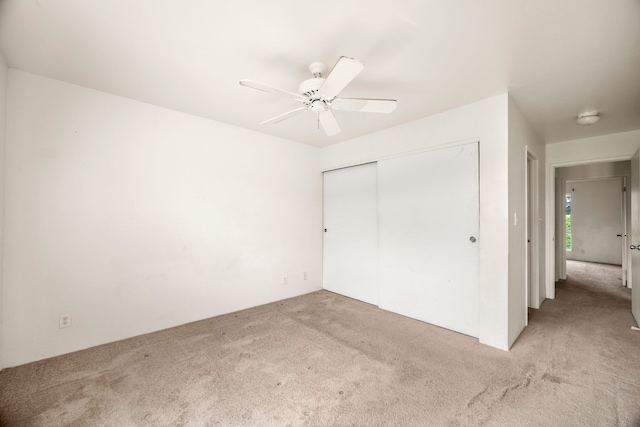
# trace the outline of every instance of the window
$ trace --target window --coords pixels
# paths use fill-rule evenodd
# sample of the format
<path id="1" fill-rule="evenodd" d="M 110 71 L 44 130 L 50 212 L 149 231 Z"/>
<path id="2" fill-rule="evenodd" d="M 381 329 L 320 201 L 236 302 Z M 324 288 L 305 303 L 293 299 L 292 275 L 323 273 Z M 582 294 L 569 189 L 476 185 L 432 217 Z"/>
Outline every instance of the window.
<path id="1" fill-rule="evenodd" d="M 571 223 L 571 194 L 567 192 L 566 196 L 565 211 L 565 233 L 566 251 L 571 251 L 572 249 Z"/>

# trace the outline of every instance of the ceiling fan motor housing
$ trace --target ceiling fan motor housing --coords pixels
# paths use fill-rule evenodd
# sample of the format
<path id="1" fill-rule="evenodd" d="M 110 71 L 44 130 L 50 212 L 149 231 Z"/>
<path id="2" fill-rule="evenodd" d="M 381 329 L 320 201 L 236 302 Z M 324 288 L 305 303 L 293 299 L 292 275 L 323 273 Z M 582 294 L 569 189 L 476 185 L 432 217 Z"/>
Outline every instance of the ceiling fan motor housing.
<path id="1" fill-rule="evenodd" d="M 306 80 L 301 83 L 299 87 L 299 93 L 310 98 L 314 97 L 319 89 L 322 85 L 325 80 L 323 76 L 327 73 L 327 68 L 324 64 L 319 62 L 316 62 L 309 65 L 308 69 L 314 77 Z"/>
<path id="2" fill-rule="evenodd" d="M 302 82 L 299 87 L 299 93 L 310 98 L 314 96 L 322 85 L 325 79 L 321 77 L 313 77 L 315 78 L 308 79 Z"/>

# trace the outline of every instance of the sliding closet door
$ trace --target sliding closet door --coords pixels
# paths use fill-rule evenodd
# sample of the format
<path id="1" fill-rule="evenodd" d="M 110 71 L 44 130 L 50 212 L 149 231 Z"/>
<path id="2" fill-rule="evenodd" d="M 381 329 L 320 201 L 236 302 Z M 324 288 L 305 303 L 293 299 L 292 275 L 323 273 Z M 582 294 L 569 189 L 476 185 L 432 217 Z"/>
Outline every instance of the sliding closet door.
<path id="1" fill-rule="evenodd" d="M 379 250 L 379 307 L 472 336 L 478 336 L 479 286 L 478 232 L 479 224 L 478 145 L 473 143 L 414 154 L 378 162 Z"/>
<path id="2" fill-rule="evenodd" d="M 324 172 L 324 204 L 323 277 L 324 289 L 376 305 L 378 301 L 377 256 L 377 207 L 376 164 L 372 163 L 353 167 Z"/>

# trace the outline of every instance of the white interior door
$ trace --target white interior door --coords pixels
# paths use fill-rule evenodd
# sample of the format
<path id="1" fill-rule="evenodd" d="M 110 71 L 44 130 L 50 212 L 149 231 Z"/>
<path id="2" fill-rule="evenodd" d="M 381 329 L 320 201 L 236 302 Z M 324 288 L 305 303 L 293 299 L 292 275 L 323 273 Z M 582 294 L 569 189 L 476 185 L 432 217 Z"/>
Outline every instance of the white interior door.
<path id="1" fill-rule="evenodd" d="M 376 305 L 378 304 L 377 251 L 377 179 L 376 164 L 373 163 L 326 172 L 324 174 L 324 201 L 323 278 L 324 289 Z"/>
<path id="2" fill-rule="evenodd" d="M 631 244 L 635 247 L 640 246 L 640 152 L 636 151 L 631 161 L 631 217 Z M 632 292 L 632 312 L 637 324 L 640 326 L 640 250 L 630 250 L 631 254 L 630 260 L 631 264 Z"/>
<path id="3" fill-rule="evenodd" d="M 473 336 L 478 337 L 479 297 L 479 258 L 478 241 L 479 224 L 478 143 L 472 143 L 395 158 L 378 162 L 378 179 L 379 303 L 380 307 L 401 314 Z"/>

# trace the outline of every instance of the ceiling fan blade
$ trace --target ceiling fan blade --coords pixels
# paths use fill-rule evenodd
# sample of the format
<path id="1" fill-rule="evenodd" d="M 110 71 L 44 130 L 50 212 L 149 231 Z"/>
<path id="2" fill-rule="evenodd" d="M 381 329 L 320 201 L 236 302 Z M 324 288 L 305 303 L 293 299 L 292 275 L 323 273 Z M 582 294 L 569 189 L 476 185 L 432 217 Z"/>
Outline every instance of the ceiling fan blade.
<path id="1" fill-rule="evenodd" d="M 337 98 L 331 103 L 331 107 L 337 110 L 350 111 L 372 112 L 377 113 L 391 113 L 397 108 L 397 101 L 390 99 L 378 99 L 356 98 Z"/>
<path id="2" fill-rule="evenodd" d="M 318 93 L 322 98 L 331 99 L 338 95 L 364 68 L 360 62 L 350 57 L 341 56 L 327 76 L 321 87 L 319 88 Z"/>
<path id="3" fill-rule="evenodd" d="M 292 110 L 274 117 L 270 119 L 264 121 L 260 123 L 261 125 L 272 124 L 277 123 L 292 117 L 301 113 L 307 110 L 309 108 L 305 107 L 299 107 L 299 108 Z"/>
<path id="4" fill-rule="evenodd" d="M 285 96 L 300 101 L 304 101 L 307 99 L 303 96 L 286 90 L 280 89 L 250 80 L 240 80 L 240 85 L 252 88 L 273 94 Z"/>
<path id="5" fill-rule="evenodd" d="M 319 121 L 323 129 L 328 136 L 332 136 L 340 133 L 341 131 L 338 123 L 331 109 L 327 108 L 319 113 Z"/>

